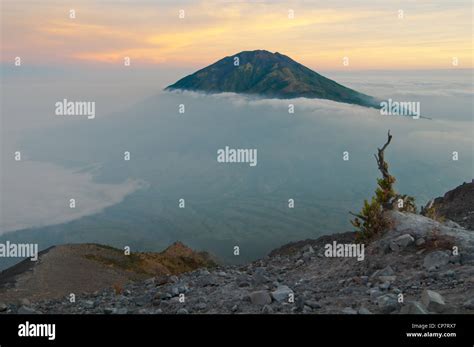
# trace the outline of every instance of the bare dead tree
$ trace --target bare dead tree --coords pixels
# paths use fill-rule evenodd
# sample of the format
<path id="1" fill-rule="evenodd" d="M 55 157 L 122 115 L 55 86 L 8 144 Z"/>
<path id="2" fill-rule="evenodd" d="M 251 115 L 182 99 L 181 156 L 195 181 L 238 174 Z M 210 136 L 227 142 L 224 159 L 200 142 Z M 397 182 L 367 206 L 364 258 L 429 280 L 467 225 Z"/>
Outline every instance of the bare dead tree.
<path id="1" fill-rule="evenodd" d="M 377 179 L 377 188 L 375 192 L 375 196 L 369 201 L 365 200 L 361 212 L 357 214 L 348 212 L 355 217 L 350 223 L 358 229 L 357 237 L 362 240 L 370 239 L 375 235 L 379 234 L 385 231 L 389 225 L 384 212 L 388 210 L 397 209 L 401 211 L 416 213 L 416 206 L 414 202 L 414 198 L 410 196 L 397 194 L 394 189 L 395 177 L 389 174 L 389 167 L 384 157 L 385 151 L 392 140 L 392 136 L 389 129 L 387 136 L 387 140 L 382 148 L 378 148 L 377 154 L 374 154 L 378 168 L 383 177 Z"/>
<path id="2" fill-rule="evenodd" d="M 387 147 L 390 143 L 392 139 L 392 135 L 390 134 L 390 130 L 388 130 L 388 135 L 387 133 L 388 138 L 386 143 L 384 144 L 382 148 L 378 148 L 378 153 L 376 156 L 374 153 L 374 155 L 376 159 L 379 170 L 381 172 L 384 179 L 391 180 L 394 178 L 390 175 L 388 171 L 388 165 L 385 161 L 384 156 L 384 152 Z"/>

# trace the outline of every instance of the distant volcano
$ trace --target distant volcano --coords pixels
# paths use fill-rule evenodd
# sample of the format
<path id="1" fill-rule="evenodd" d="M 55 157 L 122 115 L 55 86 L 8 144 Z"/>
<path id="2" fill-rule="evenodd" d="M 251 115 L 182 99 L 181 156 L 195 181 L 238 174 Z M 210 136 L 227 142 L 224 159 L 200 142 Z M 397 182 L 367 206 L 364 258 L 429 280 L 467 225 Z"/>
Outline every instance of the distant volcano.
<path id="1" fill-rule="evenodd" d="M 288 57 L 277 52 L 273 53 L 263 50 L 245 51 L 224 58 L 211 65 L 183 78 L 166 88 L 166 90 L 187 90 L 214 93 L 230 92 L 257 95 L 269 98 L 279 98 L 284 99 L 301 97 L 326 99 L 344 103 L 355 104 L 368 107 L 380 108 L 378 100 L 374 98 L 341 85 L 323 76 L 300 64 Z"/>

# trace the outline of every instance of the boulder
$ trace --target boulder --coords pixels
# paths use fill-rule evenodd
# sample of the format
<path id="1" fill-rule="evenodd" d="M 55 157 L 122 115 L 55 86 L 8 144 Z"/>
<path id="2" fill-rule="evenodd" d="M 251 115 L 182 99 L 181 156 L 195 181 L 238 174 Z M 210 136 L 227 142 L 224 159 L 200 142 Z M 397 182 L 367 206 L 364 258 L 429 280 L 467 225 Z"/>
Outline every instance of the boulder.
<path id="1" fill-rule="evenodd" d="M 285 285 L 279 285 L 276 290 L 271 293 L 272 296 L 275 301 L 280 302 L 288 301 L 290 294 L 294 294 L 293 293 L 292 289 Z"/>
<path id="2" fill-rule="evenodd" d="M 369 292 L 370 298 L 374 301 L 379 297 L 383 295 L 383 293 L 377 288 L 373 288 L 369 290 Z"/>
<path id="3" fill-rule="evenodd" d="M 423 262 L 423 266 L 429 271 L 433 271 L 442 267 L 448 264 L 450 256 L 448 251 L 435 251 L 426 255 Z"/>
<path id="4" fill-rule="evenodd" d="M 403 249 L 412 244 L 416 240 L 409 234 L 404 234 L 394 239 L 393 242 L 401 249 Z"/>
<path id="5" fill-rule="evenodd" d="M 398 309 L 399 304 L 398 303 L 396 295 L 392 294 L 384 294 L 386 295 L 379 296 L 376 301 L 381 311 L 381 312 L 385 314 L 390 313 Z"/>
<path id="6" fill-rule="evenodd" d="M 415 242 L 415 245 L 419 247 L 420 246 L 424 245 L 426 242 L 424 238 L 422 237 L 418 238 Z"/>
<path id="7" fill-rule="evenodd" d="M 447 307 L 443 297 L 438 293 L 434 291 L 430 290 L 424 290 L 422 294 L 422 300 L 421 298 L 422 303 L 430 312 L 441 313 L 445 311 Z"/>
<path id="8" fill-rule="evenodd" d="M 255 305 L 259 305 L 263 306 L 271 303 L 272 299 L 268 292 L 264 290 L 260 290 L 262 291 L 255 291 L 249 294 L 250 299 L 251 303 Z"/>
<path id="9" fill-rule="evenodd" d="M 470 310 L 474 310 L 474 298 L 472 298 L 463 303 L 463 307 L 466 309 Z"/>
<path id="10" fill-rule="evenodd" d="M 311 307 L 313 309 L 318 309 L 322 307 L 320 303 L 318 301 L 312 300 L 308 300 L 304 302 L 304 305 Z"/>

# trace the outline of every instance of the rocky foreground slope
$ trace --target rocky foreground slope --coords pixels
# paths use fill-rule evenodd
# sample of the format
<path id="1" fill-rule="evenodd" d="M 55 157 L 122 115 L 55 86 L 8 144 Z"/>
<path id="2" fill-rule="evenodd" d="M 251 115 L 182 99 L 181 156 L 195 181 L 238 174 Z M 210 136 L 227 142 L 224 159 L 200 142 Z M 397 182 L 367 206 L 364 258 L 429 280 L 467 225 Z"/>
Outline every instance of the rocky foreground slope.
<path id="1" fill-rule="evenodd" d="M 6 303 L 19 304 L 32 302 L 44 299 L 63 298 L 72 293 L 76 294 L 89 293 L 109 287 L 119 288 L 132 281 L 141 281 L 156 275 L 167 276 L 191 271 L 199 268 L 216 266 L 215 262 L 207 253 L 194 251 L 178 242 L 159 253 L 149 252 L 132 253 L 125 255 L 124 251 L 111 247 L 94 244 L 69 244 L 52 247 L 40 253 L 37 263 L 27 259 L 12 267 L 0 273 L 0 310 L 5 310 Z"/>
<path id="2" fill-rule="evenodd" d="M 3 304 L 0 308 L 3 312 L 74 313 L 110 313 L 114 314 L 137 313 L 143 314 L 172 313 L 332 313 L 358 314 L 383 313 L 474 313 L 474 232 L 463 228 L 450 221 L 441 223 L 420 215 L 389 210 L 386 217 L 391 221 L 391 228 L 382 237 L 366 246 L 364 260 L 359 261 L 351 257 L 326 257 L 326 245 L 334 241 L 344 244 L 354 242 L 354 233 L 348 233 L 325 236 L 316 240 L 308 240 L 284 246 L 263 259 L 244 266 L 225 266 L 213 268 L 203 268 L 176 276 L 162 275 L 130 283 L 118 289 L 114 288 L 97 291 L 92 294 L 78 295 L 74 304 L 66 297 L 55 300 L 47 300 L 14 304 Z"/>

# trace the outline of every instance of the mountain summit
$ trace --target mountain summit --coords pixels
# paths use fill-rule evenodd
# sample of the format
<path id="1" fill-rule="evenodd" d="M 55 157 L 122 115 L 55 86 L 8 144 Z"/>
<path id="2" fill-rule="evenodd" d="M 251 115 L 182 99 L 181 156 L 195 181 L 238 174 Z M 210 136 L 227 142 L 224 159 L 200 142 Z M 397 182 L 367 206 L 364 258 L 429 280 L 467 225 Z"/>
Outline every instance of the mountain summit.
<path id="1" fill-rule="evenodd" d="M 264 50 L 257 50 L 253 51 L 245 51 L 224 58 L 211 65 L 183 78 L 166 88 L 166 90 L 182 90 L 201 91 L 211 93 L 232 92 L 237 93 L 259 95 L 264 97 L 285 99 L 301 97 L 326 99 L 346 103 L 378 108 L 380 107 L 378 101 L 372 97 L 343 86 L 317 73 L 286 56 L 279 53 L 274 53 Z"/>

